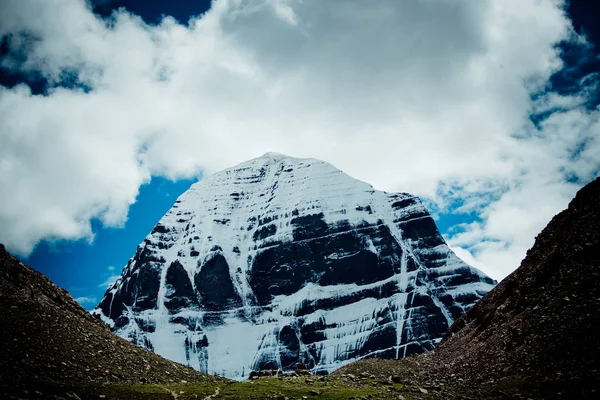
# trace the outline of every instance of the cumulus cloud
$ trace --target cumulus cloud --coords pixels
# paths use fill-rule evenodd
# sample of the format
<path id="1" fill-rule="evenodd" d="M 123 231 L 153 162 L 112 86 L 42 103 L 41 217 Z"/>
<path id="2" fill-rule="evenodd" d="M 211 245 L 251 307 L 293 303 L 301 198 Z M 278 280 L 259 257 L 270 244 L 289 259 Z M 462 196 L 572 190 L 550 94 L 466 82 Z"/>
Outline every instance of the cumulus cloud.
<path id="1" fill-rule="evenodd" d="M 173 179 L 217 171 L 269 151 L 323 159 L 382 190 L 412 192 L 430 200 L 442 210 L 462 199 L 462 207 L 479 215 L 478 221 L 448 234 L 453 248 L 497 279 L 514 269 L 538 230 L 565 205 L 579 187 L 599 173 L 598 109 L 585 109 L 586 91 L 572 96 L 545 93 L 551 75 L 563 67 L 557 45 L 564 41 L 583 41 L 573 31 L 561 0 L 417 1 L 382 1 L 367 5 L 361 0 L 338 2 L 283 0 L 222 0 L 214 3 L 211 10 L 183 26 L 168 16 L 157 26 L 146 25 L 140 18 L 121 9 L 106 21 L 94 15 L 84 0 L 30 1 L 8 0 L 0 5 L 0 35 L 8 39 L 11 51 L 3 66 L 44 77 L 56 86 L 43 95 L 33 95 L 27 86 L 0 89 L 0 239 L 13 251 L 26 255 L 41 238 L 93 238 L 89 220 L 96 218 L 112 227 L 123 223 L 141 185 L 157 174 Z M 546 116 L 534 125 L 529 116 L 539 112 Z"/>
<path id="2" fill-rule="evenodd" d="M 107 277 L 105 281 L 98 285 L 98 287 L 105 289 L 107 289 L 112 286 L 114 282 L 116 282 L 117 279 L 120 278 L 120 275 L 112 275 L 108 277 Z"/>
<path id="3" fill-rule="evenodd" d="M 93 305 L 97 304 L 97 300 L 95 297 L 91 297 L 81 296 L 83 297 L 79 297 L 75 298 L 75 301 L 79 303 L 79 304 L 83 306 L 87 304 L 89 304 Z"/>
<path id="4" fill-rule="evenodd" d="M 120 278 L 120 275 L 116 274 L 115 273 L 116 268 L 112 265 L 111 265 L 107 267 L 106 279 L 101 283 L 97 286 L 105 290 L 112 286 L 115 281 Z"/>

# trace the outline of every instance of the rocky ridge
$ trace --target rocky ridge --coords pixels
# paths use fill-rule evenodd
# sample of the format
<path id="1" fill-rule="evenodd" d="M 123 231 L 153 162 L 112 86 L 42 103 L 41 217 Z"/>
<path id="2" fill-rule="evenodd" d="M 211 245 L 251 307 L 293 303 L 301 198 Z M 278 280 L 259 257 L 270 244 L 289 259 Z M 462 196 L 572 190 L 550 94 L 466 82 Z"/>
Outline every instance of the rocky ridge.
<path id="1" fill-rule="evenodd" d="M 579 191 L 566 210 L 556 215 L 538 236 L 519 268 L 502 281 L 462 317 L 452 325 L 445 340 L 432 352 L 400 361 L 366 360 L 346 366 L 333 375 L 339 375 L 366 371 L 381 378 L 395 375 L 400 382 L 425 385 L 451 385 L 465 387 L 504 387 L 506 391 L 515 390 L 532 393 L 535 398 L 597 398 L 600 387 L 600 317 L 597 311 L 600 307 L 600 177 Z"/>
<path id="2" fill-rule="evenodd" d="M 169 383 L 185 381 L 210 381 L 218 379 L 200 373 L 186 366 L 169 361 L 113 335 L 107 327 L 88 313 L 63 289 L 58 287 L 43 275 L 26 266 L 12 256 L 0 244 L 0 307 L 2 319 L 0 325 L 0 395 L 7 388 L 30 388 L 40 384 L 103 384 L 108 382 L 119 383 Z"/>

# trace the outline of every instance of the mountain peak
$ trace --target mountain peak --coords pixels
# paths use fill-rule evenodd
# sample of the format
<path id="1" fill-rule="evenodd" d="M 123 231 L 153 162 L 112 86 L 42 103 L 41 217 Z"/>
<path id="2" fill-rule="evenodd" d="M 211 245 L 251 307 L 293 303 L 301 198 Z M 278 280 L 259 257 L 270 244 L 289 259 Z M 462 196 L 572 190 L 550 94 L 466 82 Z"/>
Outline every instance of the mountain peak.
<path id="1" fill-rule="evenodd" d="M 260 157 L 260 158 L 264 158 L 271 159 L 275 161 L 279 161 L 283 159 L 291 158 L 293 158 L 289 156 L 281 153 L 275 152 L 267 152 Z"/>
<path id="2" fill-rule="evenodd" d="M 375 190 L 368 184 L 354 179 L 326 162 L 290 157 L 276 153 L 268 154 L 217 173 L 198 182 L 182 195 L 139 246 L 135 254 L 94 312 L 119 335 L 169 358 L 203 371 L 241 379 L 251 370 L 269 368 L 289 370 L 302 363 L 316 372 L 326 373 L 356 359 L 368 357 L 398 358 L 432 349 L 441 339 L 449 325 L 492 288 L 494 281 L 462 261 L 448 248 L 429 213 L 418 198 L 406 193 L 391 194 Z"/>
<path id="3" fill-rule="evenodd" d="M 262 156 L 254 158 L 240 164 L 234 168 L 241 166 L 258 162 L 263 165 L 279 164 L 283 162 L 287 164 L 295 164 L 301 162 L 309 163 L 312 162 L 317 163 L 328 164 L 325 162 L 317 159 L 296 157 L 290 156 L 282 153 L 274 152 L 265 152 Z"/>

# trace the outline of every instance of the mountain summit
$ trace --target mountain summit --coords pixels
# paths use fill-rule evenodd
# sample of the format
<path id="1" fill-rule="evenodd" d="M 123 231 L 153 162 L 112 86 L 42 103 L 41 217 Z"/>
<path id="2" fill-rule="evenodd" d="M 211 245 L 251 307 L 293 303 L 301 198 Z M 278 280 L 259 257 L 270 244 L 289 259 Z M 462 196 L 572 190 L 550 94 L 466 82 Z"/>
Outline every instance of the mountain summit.
<path id="1" fill-rule="evenodd" d="M 251 370 L 269 368 L 293 369 L 300 361 L 315 372 L 329 372 L 349 362 L 368 357 L 399 358 L 432 349 L 442 338 L 448 327 L 494 286 L 494 281 L 458 258 L 445 243 L 429 213 L 418 198 L 406 193 L 392 194 L 374 190 L 372 186 L 352 178 L 326 162 L 269 153 L 215 174 L 195 184 L 180 197 L 139 246 L 118 279 L 107 291 L 94 313 L 118 335 L 168 358 L 191 366 L 201 371 L 237 378 L 247 376 Z"/>

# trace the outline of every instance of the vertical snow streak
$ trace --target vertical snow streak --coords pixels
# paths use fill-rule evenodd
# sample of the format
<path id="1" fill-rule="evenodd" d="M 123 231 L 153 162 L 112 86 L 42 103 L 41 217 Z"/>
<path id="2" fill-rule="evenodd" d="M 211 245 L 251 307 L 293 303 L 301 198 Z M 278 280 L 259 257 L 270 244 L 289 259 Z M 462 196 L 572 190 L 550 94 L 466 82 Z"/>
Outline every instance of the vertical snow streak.
<path id="1" fill-rule="evenodd" d="M 449 327 L 451 326 L 453 322 L 453 318 L 451 316 L 448 312 L 447 308 L 443 305 L 435 294 L 432 294 L 431 297 L 434 303 L 440 310 L 442 314 L 445 318 L 447 322 L 447 326 Z"/>
<path id="2" fill-rule="evenodd" d="M 158 310 L 157 315 L 157 330 L 165 324 L 168 316 L 168 311 L 165 304 L 166 294 L 167 290 L 166 285 L 166 277 L 168 269 L 168 264 L 165 262 L 162 266 L 161 270 L 160 283 L 159 290 L 157 296 L 157 306 Z"/>
<path id="3" fill-rule="evenodd" d="M 398 281 L 399 290 L 402 295 L 397 298 L 396 305 L 397 310 L 396 313 L 397 324 L 396 327 L 396 358 L 399 358 L 399 353 L 400 347 L 402 340 L 402 334 L 404 326 L 405 308 L 405 304 L 408 296 L 407 296 L 406 292 L 408 284 L 407 265 L 407 252 L 403 251 L 401 259 L 401 269 L 400 273 L 397 277 Z"/>
<path id="4" fill-rule="evenodd" d="M 109 312 L 108 317 L 109 317 L 109 319 L 112 314 L 112 307 L 114 300 L 116 292 L 116 289 L 114 289 L 110 292 L 112 295 L 112 296 L 109 308 Z"/>

